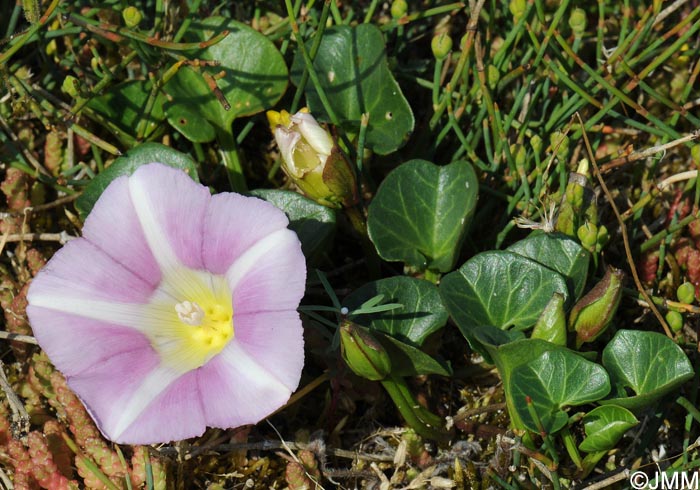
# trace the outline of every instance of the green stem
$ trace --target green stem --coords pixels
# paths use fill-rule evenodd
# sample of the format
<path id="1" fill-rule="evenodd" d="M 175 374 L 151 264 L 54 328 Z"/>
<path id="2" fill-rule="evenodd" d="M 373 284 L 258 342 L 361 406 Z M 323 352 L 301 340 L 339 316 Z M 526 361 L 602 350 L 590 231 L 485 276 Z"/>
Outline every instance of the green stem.
<path id="1" fill-rule="evenodd" d="M 390 375 L 390 376 L 381 382 L 393 401 L 399 411 L 408 424 L 420 435 L 427 438 L 437 440 L 445 440 L 447 435 L 442 429 L 442 422 L 441 418 L 421 406 L 410 391 L 403 378 Z"/>
<path id="2" fill-rule="evenodd" d="M 224 130 L 217 127 L 217 140 L 219 143 L 223 161 L 226 168 L 228 178 L 231 189 L 235 192 L 246 193 L 248 189 L 243 172 L 242 164 L 235 139 L 232 134 L 231 130 Z"/>

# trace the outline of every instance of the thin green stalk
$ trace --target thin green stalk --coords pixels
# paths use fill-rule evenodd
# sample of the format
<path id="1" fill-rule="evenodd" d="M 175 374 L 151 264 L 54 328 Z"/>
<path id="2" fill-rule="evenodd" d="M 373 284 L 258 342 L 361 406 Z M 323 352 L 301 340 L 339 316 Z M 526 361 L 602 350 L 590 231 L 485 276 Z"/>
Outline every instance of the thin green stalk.
<path id="1" fill-rule="evenodd" d="M 232 190 L 239 193 L 246 193 L 248 190 L 237 145 L 230 129 L 224 129 L 216 127 L 217 141 L 219 142 L 223 163 L 226 169 L 228 179 Z"/>
<path id="2" fill-rule="evenodd" d="M 404 379 L 391 375 L 381 382 L 404 419 L 419 435 L 431 439 L 441 441 L 446 439 L 447 435 L 442 429 L 442 419 L 420 405 L 410 391 Z"/>

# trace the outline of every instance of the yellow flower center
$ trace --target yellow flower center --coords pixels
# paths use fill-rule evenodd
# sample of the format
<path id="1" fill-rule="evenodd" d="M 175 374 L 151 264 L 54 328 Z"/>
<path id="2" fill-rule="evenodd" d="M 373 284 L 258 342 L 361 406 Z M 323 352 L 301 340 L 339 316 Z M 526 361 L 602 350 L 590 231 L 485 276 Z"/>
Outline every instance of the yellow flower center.
<path id="1" fill-rule="evenodd" d="M 202 271 L 196 271 L 183 268 L 163 278 L 156 297 L 151 303 L 153 327 L 148 335 L 154 349 L 158 352 L 163 363 L 176 369 L 186 371 L 198 368 L 205 364 L 222 350 L 234 336 L 232 297 L 225 278 Z M 173 298 L 180 300 L 174 303 Z"/>

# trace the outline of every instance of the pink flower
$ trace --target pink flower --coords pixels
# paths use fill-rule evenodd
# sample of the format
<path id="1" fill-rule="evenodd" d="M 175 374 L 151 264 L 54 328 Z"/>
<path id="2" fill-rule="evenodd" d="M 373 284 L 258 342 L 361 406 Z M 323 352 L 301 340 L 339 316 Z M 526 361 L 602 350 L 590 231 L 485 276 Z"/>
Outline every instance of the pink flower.
<path id="1" fill-rule="evenodd" d="M 192 181 L 184 172 L 156 163 L 140 167 L 132 176 L 115 179 L 103 193 L 85 223 L 82 236 L 59 250 L 32 282 L 28 295 L 28 315 L 36 338 L 90 412 L 105 437 L 119 443 L 146 444 L 179 440 L 203 434 L 206 426 L 229 428 L 258 422 L 284 404 L 297 387 L 304 362 L 302 328 L 296 309 L 304 292 L 306 268 L 296 234 L 286 228 L 288 221 L 283 212 L 262 200 L 231 193 L 211 195 L 207 188 Z"/>

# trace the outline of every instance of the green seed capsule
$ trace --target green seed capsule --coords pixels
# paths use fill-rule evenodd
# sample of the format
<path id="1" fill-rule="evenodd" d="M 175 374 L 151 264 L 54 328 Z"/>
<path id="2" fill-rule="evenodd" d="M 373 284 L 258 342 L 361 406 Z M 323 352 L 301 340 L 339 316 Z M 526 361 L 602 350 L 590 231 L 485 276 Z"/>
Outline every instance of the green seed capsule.
<path id="1" fill-rule="evenodd" d="M 583 35 L 586 29 L 587 23 L 587 17 L 586 13 L 583 9 L 579 8 L 575 8 L 571 13 L 568 21 L 573 33 L 577 38 Z"/>
<path id="2" fill-rule="evenodd" d="M 79 81 L 74 76 L 68 75 L 64 80 L 61 88 L 63 92 L 72 97 L 77 97 L 79 93 Z"/>

